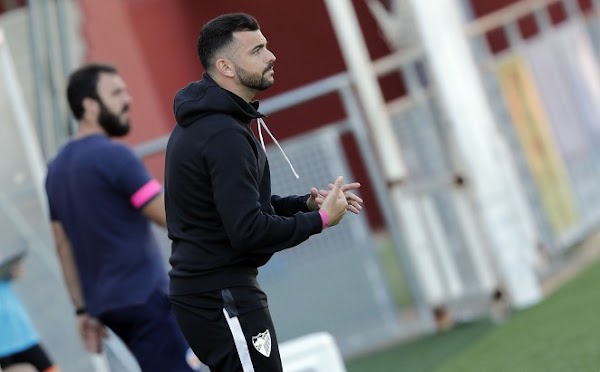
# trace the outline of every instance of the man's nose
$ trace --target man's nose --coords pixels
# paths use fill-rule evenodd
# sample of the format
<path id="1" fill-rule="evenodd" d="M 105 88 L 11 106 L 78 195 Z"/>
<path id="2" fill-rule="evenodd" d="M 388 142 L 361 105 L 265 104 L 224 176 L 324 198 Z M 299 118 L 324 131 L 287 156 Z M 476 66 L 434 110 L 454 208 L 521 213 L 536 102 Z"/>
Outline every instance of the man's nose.
<path id="1" fill-rule="evenodd" d="M 130 105 L 132 103 L 133 99 L 131 95 L 127 93 L 126 93 L 124 97 L 124 102 L 126 105 Z"/>

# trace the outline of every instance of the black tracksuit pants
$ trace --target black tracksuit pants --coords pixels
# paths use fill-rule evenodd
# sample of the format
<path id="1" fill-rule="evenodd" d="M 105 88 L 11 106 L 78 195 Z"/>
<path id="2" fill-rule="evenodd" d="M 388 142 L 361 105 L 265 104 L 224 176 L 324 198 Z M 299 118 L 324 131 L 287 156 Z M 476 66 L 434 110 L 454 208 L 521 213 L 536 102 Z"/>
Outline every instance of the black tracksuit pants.
<path id="1" fill-rule="evenodd" d="M 210 367 L 212 372 L 283 372 L 275 331 L 264 292 L 257 287 L 233 287 L 217 291 L 184 295 L 171 295 L 170 297 L 178 323 L 191 348 L 203 363 Z"/>

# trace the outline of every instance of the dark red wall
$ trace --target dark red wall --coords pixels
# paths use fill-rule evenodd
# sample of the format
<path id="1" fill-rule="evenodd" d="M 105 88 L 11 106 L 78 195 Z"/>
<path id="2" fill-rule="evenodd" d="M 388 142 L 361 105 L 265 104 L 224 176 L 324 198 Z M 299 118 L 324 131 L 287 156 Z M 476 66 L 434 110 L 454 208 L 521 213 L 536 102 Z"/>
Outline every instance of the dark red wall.
<path id="1" fill-rule="evenodd" d="M 159 96 L 161 109 L 165 112 L 166 120 L 162 124 L 165 130 L 170 130 L 174 122 L 174 118 L 172 114 L 172 104 L 175 93 L 190 81 L 198 78 L 200 71 L 195 50 L 195 31 L 188 22 L 189 12 L 183 1 L 163 0 L 128 0 L 127 13 L 144 59 Z"/>
<path id="2" fill-rule="evenodd" d="M 346 70 L 323 0 L 310 0 L 299 2 L 288 2 L 233 0 L 214 2 L 191 0 L 159 0 L 149 1 L 129 0 L 129 16 L 161 97 L 169 109 L 174 93 L 189 81 L 199 79 L 202 71 L 196 56 L 195 46 L 197 34 L 204 23 L 218 15 L 230 12 L 248 12 L 257 18 L 273 52 L 276 56 L 276 85 L 256 98 L 263 99 Z M 342 118 L 343 112 L 335 96 L 312 101 L 307 107 L 301 107 L 274 114 L 270 119 L 278 136 L 282 139 L 323 125 Z M 354 1 L 367 39 L 371 56 L 377 58 L 389 53 L 384 41 L 379 36 L 377 27 L 363 1 Z"/>
<path id="3" fill-rule="evenodd" d="M 101 3 L 91 0 L 81 0 L 85 5 L 84 28 L 89 42 L 88 59 L 102 59 L 117 60 L 120 67 L 131 65 L 134 69 L 146 71 L 146 77 L 154 88 L 158 99 L 158 106 L 160 125 L 164 131 L 169 131 L 174 119 L 172 115 L 172 100 L 175 92 L 189 82 L 200 78 L 202 70 L 196 56 L 196 37 L 203 24 L 217 15 L 228 12 L 248 12 L 257 17 L 271 49 L 277 56 L 276 68 L 277 74 L 276 85 L 256 98 L 263 99 L 318 80 L 346 70 L 323 0 L 308 0 L 301 2 L 286 2 L 233 0 L 214 2 L 187 0 L 107 0 Z M 278 136 L 283 139 L 343 118 L 343 112 L 337 98 L 330 96 L 316 100 L 305 106 L 274 114 L 270 119 Z M 365 36 L 371 57 L 375 59 L 387 55 L 389 51 L 364 1 L 356 0 L 354 4 Z M 389 76 L 382 80 L 385 97 L 390 100 L 404 94 L 405 90 L 399 76 Z M 122 10 L 128 22 L 125 26 L 108 18 L 102 19 L 98 16 L 107 13 L 108 8 Z M 136 49 L 141 56 L 137 59 L 128 61 L 118 57 L 124 49 Z M 118 36 L 126 33 L 134 34 L 121 40 Z"/>

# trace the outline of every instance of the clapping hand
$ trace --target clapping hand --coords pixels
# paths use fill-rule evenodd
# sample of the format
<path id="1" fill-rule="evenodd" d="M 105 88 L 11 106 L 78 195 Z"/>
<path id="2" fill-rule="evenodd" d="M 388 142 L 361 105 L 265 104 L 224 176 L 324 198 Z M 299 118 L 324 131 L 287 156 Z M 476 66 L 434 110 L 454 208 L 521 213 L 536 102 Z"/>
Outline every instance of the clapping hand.
<path id="1" fill-rule="evenodd" d="M 341 221 L 347 210 L 348 204 L 346 198 L 344 194 L 341 190 L 343 183 L 343 177 L 339 176 L 336 180 L 332 188 L 328 194 L 323 200 L 320 209 L 326 213 L 329 219 L 327 226 L 335 226 Z"/>
<path id="2" fill-rule="evenodd" d="M 355 182 L 353 183 L 345 184 L 341 185 L 341 190 L 346 198 L 347 204 L 348 202 L 347 210 L 358 215 L 362 209 L 363 200 L 355 194 L 354 194 L 353 190 L 360 188 L 360 183 Z M 327 190 L 319 190 L 313 187 L 310 191 L 311 195 L 307 201 L 307 205 L 310 210 L 315 211 L 320 209 L 323 202 L 333 187 L 333 183 L 328 185 L 329 189 Z"/>

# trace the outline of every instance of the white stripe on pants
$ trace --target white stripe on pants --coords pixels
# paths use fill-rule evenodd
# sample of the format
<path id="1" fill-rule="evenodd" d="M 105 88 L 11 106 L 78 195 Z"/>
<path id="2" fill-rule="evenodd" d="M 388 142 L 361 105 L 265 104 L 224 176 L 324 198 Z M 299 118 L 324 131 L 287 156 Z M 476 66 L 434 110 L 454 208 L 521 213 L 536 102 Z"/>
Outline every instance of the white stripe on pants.
<path id="1" fill-rule="evenodd" d="M 238 317 L 230 317 L 226 309 L 222 309 L 228 324 L 233 337 L 236 348 L 243 368 L 243 372 L 255 372 L 251 359 L 246 341 Z"/>

